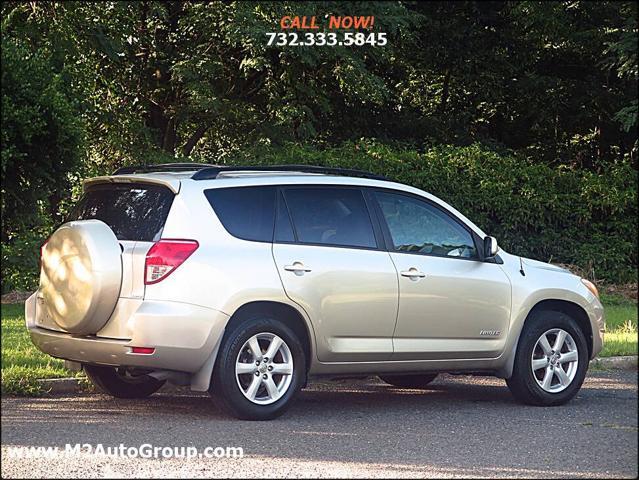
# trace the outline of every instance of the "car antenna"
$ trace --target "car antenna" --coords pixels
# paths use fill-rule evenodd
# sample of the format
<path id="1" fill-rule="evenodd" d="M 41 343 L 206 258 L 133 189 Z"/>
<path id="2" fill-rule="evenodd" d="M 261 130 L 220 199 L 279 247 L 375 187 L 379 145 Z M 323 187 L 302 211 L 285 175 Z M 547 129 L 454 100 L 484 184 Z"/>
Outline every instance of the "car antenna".
<path id="1" fill-rule="evenodd" d="M 520 269 L 519 271 L 522 276 L 524 276 L 526 275 L 523 267 L 523 261 L 521 255 L 519 259 L 520 261 Z"/>

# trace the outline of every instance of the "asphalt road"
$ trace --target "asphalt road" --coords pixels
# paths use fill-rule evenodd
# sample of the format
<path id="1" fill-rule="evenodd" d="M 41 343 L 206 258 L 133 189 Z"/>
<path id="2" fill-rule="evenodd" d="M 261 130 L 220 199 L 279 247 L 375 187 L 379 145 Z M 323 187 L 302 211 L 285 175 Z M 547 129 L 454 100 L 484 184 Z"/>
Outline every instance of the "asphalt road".
<path id="1" fill-rule="evenodd" d="M 566 406 L 551 408 L 526 407 L 513 402 L 504 382 L 498 379 L 448 376 L 438 378 L 430 391 L 397 390 L 374 379 L 311 383 L 296 403 L 283 418 L 269 422 L 246 422 L 228 418 L 212 406 L 207 396 L 161 393 L 145 400 L 115 400 L 103 395 L 68 396 L 33 399 L 2 398 L 2 477 L 152 477 L 281 477 L 466 477 L 637 477 L 637 372 L 591 372 L 578 397 Z M 138 446 L 145 444 L 162 446 L 242 447 L 244 458 L 134 459 L 84 453 L 69 457 L 12 459 L 8 450 L 14 446 L 62 446 L 68 443 Z"/>

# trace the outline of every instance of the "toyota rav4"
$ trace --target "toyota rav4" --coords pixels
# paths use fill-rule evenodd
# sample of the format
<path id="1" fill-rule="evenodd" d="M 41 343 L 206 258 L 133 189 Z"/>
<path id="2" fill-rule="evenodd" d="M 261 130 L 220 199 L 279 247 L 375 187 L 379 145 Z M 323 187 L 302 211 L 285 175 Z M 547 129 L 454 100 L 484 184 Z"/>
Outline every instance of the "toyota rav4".
<path id="1" fill-rule="evenodd" d="M 604 316 L 595 285 L 556 266 L 506 253 L 476 225 L 445 202 L 421 190 L 360 171 L 303 166 L 237 167 L 190 164 L 170 164 L 150 167 L 125 167 L 111 175 L 85 180 L 84 194 L 67 219 L 42 246 L 40 287 L 26 302 L 27 327 L 33 342 L 42 351 L 83 369 L 97 387 L 118 398 L 141 398 L 155 393 L 166 381 L 211 393 L 231 414 L 244 419 L 271 419 L 283 413 L 311 375 L 376 375 L 398 388 L 423 389 L 441 372 L 482 374 L 504 378 L 517 401 L 537 405 L 560 405 L 574 397 L 583 382 L 590 360 L 603 348 Z"/>

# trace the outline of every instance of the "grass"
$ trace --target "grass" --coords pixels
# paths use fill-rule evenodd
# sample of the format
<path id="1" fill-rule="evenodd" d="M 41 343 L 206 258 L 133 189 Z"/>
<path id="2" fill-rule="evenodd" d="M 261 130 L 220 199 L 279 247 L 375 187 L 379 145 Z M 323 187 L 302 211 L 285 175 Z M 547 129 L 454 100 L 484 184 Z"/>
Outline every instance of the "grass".
<path id="1" fill-rule="evenodd" d="M 35 395 L 43 392 L 37 380 L 44 378 L 59 378 L 73 376 L 77 373 L 65 369 L 63 361 L 49 356 L 39 351 L 30 340 L 25 324 L 23 304 L 2 304 L 1 327 L 1 388 L 2 394 L 9 393 L 14 394 Z"/>
<path id="2" fill-rule="evenodd" d="M 25 327 L 24 304 L 3 304 L 1 319 L 1 386 L 2 394 L 35 395 L 43 393 L 37 379 L 48 378 L 59 378 L 79 375 L 64 368 L 63 361 L 44 354 L 33 345 Z M 638 347 L 637 318 L 637 303 L 620 296 L 602 295 L 602 302 L 605 306 L 607 330 L 605 337 L 604 348 L 599 356 L 637 355 Z"/>
<path id="3" fill-rule="evenodd" d="M 637 303 L 620 296 L 602 295 L 601 300 L 605 307 L 606 325 L 606 333 L 604 339 L 604 348 L 600 355 L 602 357 L 622 355 L 638 355 L 638 322 Z"/>

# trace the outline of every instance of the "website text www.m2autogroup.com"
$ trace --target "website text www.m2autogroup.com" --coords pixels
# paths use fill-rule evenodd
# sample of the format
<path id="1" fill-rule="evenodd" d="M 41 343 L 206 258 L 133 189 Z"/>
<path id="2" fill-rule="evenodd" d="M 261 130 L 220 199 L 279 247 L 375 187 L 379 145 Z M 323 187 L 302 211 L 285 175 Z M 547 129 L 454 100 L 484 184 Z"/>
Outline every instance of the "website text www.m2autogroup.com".
<path id="1" fill-rule="evenodd" d="M 71 457 L 83 454 L 125 458 L 163 459 L 180 458 L 191 459 L 195 458 L 206 459 L 244 458 L 244 451 L 242 447 L 214 447 L 210 446 L 202 448 L 191 446 L 155 446 L 151 444 L 143 444 L 135 446 L 129 446 L 121 443 L 118 445 L 86 444 L 67 444 L 63 447 L 55 446 L 12 446 L 7 448 L 6 454 L 8 458 L 48 458 Z"/>

